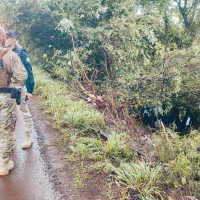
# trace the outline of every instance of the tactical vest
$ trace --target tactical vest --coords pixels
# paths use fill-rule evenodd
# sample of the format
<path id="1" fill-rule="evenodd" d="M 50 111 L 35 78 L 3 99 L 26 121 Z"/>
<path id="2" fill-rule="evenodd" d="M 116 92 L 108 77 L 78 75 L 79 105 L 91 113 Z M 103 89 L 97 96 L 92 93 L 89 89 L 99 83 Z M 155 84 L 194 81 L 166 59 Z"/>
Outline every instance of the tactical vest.
<path id="1" fill-rule="evenodd" d="M 3 59 L 3 56 L 8 52 L 6 51 L 1 55 L 0 60 L 0 88 L 7 88 L 9 85 L 11 81 L 11 74 L 10 70 L 8 66 L 5 66 Z"/>

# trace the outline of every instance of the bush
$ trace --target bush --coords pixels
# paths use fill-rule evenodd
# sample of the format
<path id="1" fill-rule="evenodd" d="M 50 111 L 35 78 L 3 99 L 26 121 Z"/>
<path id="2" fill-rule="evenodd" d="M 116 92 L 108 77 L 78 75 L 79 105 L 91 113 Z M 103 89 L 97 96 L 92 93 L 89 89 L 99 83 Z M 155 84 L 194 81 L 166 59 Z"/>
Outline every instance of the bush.
<path id="1" fill-rule="evenodd" d="M 163 199 L 162 197 L 162 193 L 160 187 L 161 183 L 160 181 L 162 173 L 161 172 L 161 168 L 160 166 L 154 167 L 152 167 L 147 164 L 143 162 L 133 163 L 121 163 L 119 167 L 113 167 L 115 166 L 109 164 L 107 167 L 108 170 L 114 173 L 114 177 L 118 180 L 120 184 L 124 186 L 124 198 L 129 192 L 129 195 L 133 196 L 142 200 L 146 200 L 149 199 L 154 200 Z"/>
<path id="2" fill-rule="evenodd" d="M 95 110 L 89 105 L 85 102 L 77 99 L 76 101 L 72 100 L 72 96 L 71 96 L 69 91 L 64 83 L 50 79 L 50 77 L 43 72 L 38 69 L 35 72 L 37 78 L 36 85 L 36 92 L 45 100 L 44 105 L 49 113 L 52 114 L 54 121 L 55 119 L 55 124 L 57 128 L 68 128 L 77 129 L 84 133 L 89 133 L 95 130 L 96 132 L 99 128 L 103 128 L 105 125 L 104 117 L 103 114 Z"/>
<path id="3" fill-rule="evenodd" d="M 182 142 L 180 141 L 180 137 L 173 131 L 169 129 L 166 129 L 166 132 L 161 132 L 157 135 L 154 136 L 154 144 L 155 148 L 154 157 L 155 155 L 158 159 L 159 157 L 160 162 L 165 163 L 175 159 L 177 156 L 182 150 Z"/>
<path id="4" fill-rule="evenodd" d="M 101 139 L 86 137 L 82 137 L 75 139 L 72 143 L 71 149 L 73 154 L 73 157 L 79 157 L 80 159 L 84 159 L 83 158 L 95 161 L 98 160 L 108 159 L 120 162 L 123 160 L 127 160 L 130 159 L 131 154 L 131 150 L 129 145 L 128 145 L 126 140 L 127 136 L 125 133 L 118 133 L 112 132 L 109 137 L 107 141 L 102 141 Z"/>
<path id="5" fill-rule="evenodd" d="M 104 148 L 105 153 L 107 157 L 112 159 L 120 161 L 122 160 L 126 160 L 130 158 L 131 156 L 131 151 L 130 147 L 127 143 L 128 141 L 127 134 L 123 133 L 121 133 L 111 132 L 105 145 Z"/>
<path id="6" fill-rule="evenodd" d="M 79 139 L 78 137 L 70 148 L 72 152 L 72 154 L 71 158 L 86 159 L 92 160 L 95 161 L 101 160 L 104 158 L 104 154 L 102 150 L 102 148 L 103 144 L 101 140 L 94 138 L 84 137 L 80 137 Z"/>
<path id="7" fill-rule="evenodd" d="M 174 132 L 168 129 L 166 132 L 162 132 L 155 137 L 155 154 L 161 163 L 165 165 L 165 173 L 164 179 L 167 184 L 172 184 L 176 188 L 185 188 L 189 194 L 196 195 L 195 198 L 200 198 L 200 193 L 196 193 L 199 184 L 200 176 L 199 170 L 200 162 L 200 154 L 199 150 L 200 144 L 200 135 L 198 131 L 193 131 L 190 136 L 184 137 L 179 136 Z"/>

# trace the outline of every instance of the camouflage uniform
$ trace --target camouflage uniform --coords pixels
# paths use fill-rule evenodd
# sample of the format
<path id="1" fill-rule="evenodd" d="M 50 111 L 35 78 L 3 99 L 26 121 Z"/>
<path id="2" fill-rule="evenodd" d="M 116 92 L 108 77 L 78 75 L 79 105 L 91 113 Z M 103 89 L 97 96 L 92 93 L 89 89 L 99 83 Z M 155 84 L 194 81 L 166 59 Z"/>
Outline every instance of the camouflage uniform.
<path id="1" fill-rule="evenodd" d="M 14 115 L 13 111 L 15 110 L 15 104 L 16 106 L 15 100 L 11 99 L 10 94 L 0 94 L 0 154 L 2 157 L 3 158 L 7 158 L 13 151 L 13 135 L 15 119 L 14 120 Z"/>
<path id="2" fill-rule="evenodd" d="M 22 146 L 23 149 L 29 148 L 32 144 L 33 143 L 32 138 L 32 132 L 34 123 L 31 116 L 27 103 L 26 98 L 26 94 L 30 93 L 29 94 L 29 95 L 33 93 L 35 83 L 34 78 L 34 76 L 32 70 L 32 66 L 30 62 L 30 60 L 26 52 L 26 50 L 21 47 L 16 41 L 16 36 L 15 32 L 10 30 L 6 34 L 6 40 L 5 45 L 18 55 L 26 70 L 28 74 L 28 77 L 26 81 L 26 88 L 25 85 L 22 89 L 21 101 L 21 105 L 18 108 L 18 110 L 22 118 L 23 123 L 24 127 L 24 132 L 25 137 Z"/>
<path id="3" fill-rule="evenodd" d="M 15 125 L 15 117 L 16 103 L 14 99 L 11 99 L 11 94 L 4 94 L 0 93 L 0 159 L 9 157 L 13 152 L 14 143 L 13 136 L 14 129 Z M 11 70 L 12 74 L 11 83 L 8 87 L 22 87 L 23 84 L 27 78 L 27 73 L 22 63 L 21 62 L 19 57 L 14 52 L 10 51 L 8 51 L 2 58 L 5 66 L 9 66 Z M 0 48 L 0 55 L 3 55 L 2 54 L 5 50 L 4 48 Z"/>

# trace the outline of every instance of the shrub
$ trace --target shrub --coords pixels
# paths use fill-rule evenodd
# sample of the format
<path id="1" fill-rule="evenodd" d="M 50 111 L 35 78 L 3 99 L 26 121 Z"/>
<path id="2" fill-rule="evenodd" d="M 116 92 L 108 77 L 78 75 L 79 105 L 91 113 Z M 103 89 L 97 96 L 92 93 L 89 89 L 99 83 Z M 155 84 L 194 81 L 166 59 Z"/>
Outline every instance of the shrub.
<path id="1" fill-rule="evenodd" d="M 165 174 L 164 179 L 167 184 L 172 184 L 176 188 L 185 188 L 189 194 L 196 195 L 195 197 L 198 198 L 200 197 L 198 193 L 196 192 L 199 184 L 200 176 L 199 170 L 200 162 L 200 154 L 199 150 L 200 144 L 200 135 L 198 131 L 193 131 L 190 136 L 180 137 L 174 132 L 168 129 L 166 132 L 162 132 L 155 137 L 155 154 L 161 163 L 165 164 Z"/>
<path id="2" fill-rule="evenodd" d="M 104 148 L 105 153 L 107 157 L 112 159 L 120 161 L 120 160 L 124 159 L 126 160 L 130 158 L 131 156 L 131 149 L 130 147 L 127 143 L 128 137 L 127 139 L 127 134 L 123 133 L 121 133 L 111 132 L 105 145 Z"/>
<path id="3" fill-rule="evenodd" d="M 158 157 L 161 162 L 164 163 L 168 162 L 175 159 L 177 156 L 178 153 L 182 151 L 182 144 L 180 140 L 178 134 L 173 131 L 169 129 L 166 129 L 166 132 L 162 132 L 162 130 L 158 135 L 154 136 L 154 143 L 155 149 L 154 156 Z"/>
<path id="4" fill-rule="evenodd" d="M 36 90 L 39 95 L 45 100 L 44 105 L 49 113 L 52 114 L 54 121 L 55 119 L 55 124 L 57 128 L 65 127 L 70 128 L 77 129 L 84 133 L 89 133 L 95 130 L 96 132 L 99 127 L 103 128 L 105 125 L 104 117 L 103 114 L 95 110 L 89 105 L 85 102 L 81 100 L 75 100 L 77 101 L 72 100 L 72 96 L 67 88 L 65 84 L 55 80 L 53 80 L 45 73 L 38 69 L 35 70 L 37 79 L 36 84 Z"/>
<path id="5" fill-rule="evenodd" d="M 104 157 L 104 152 L 103 154 L 102 148 L 103 144 L 101 140 L 95 138 L 83 137 L 79 137 L 81 138 L 77 138 L 77 140 L 75 140 L 73 144 L 70 148 L 72 152 L 72 158 L 78 158 L 76 157 L 83 159 L 87 159 L 95 161 L 102 160 Z"/>
<path id="6" fill-rule="evenodd" d="M 115 166 L 109 164 L 107 167 L 108 170 L 114 173 L 114 177 L 118 180 L 120 184 L 124 186 L 124 196 L 128 194 L 142 200 L 146 200 L 149 199 L 154 200 L 163 199 L 161 190 L 159 187 L 161 183 L 160 181 L 161 175 L 161 167 L 159 166 L 155 167 L 151 167 L 151 166 L 143 162 L 133 163 L 121 163 L 119 167 L 113 167 Z"/>

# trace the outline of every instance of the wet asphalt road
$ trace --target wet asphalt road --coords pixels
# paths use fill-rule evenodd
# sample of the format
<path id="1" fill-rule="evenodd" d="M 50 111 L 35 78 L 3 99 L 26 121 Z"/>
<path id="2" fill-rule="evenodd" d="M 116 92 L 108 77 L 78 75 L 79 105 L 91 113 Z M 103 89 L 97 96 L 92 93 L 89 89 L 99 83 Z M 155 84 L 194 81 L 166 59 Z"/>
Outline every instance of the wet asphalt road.
<path id="1" fill-rule="evenodd" d="M 57 200 L 56 196 L 55 196 L 52 183 L 49 180 L 48 174 L 46 173 L 46 169 L 45 164 L 41 156 L 40 149 L 37 139 L 37 135 L 34 130 L 34 143 L 31 149 L 26 150 L 22 150 L 21 146 L 23 141 L 23 126 L 19 115 L 18 114 L 18 119 L 16 127 L 15 136 L 16 142 L 15 153 L 13 159 L 15 166 L 14 170 L 8 175 L 4 177 L 0 177 L 0 200 Z"/>

